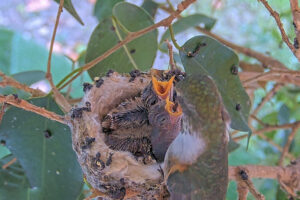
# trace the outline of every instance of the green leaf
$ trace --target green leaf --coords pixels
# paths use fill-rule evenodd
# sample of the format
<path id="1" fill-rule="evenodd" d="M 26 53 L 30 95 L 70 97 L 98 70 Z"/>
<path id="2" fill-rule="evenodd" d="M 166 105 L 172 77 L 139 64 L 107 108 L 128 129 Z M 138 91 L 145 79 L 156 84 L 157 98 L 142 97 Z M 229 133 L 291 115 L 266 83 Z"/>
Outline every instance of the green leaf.
<path id="1" fill-rule="evenodd" d="M 231 71 L 233 66 L 238 66 L 238 57 L 233 51 L 212 38 L 205 36 L 196 36 L 187 41 L 182 47 L 183 50 L 180 51 L 181 60 L 186 72 L 189 74 L 207 74 L 211 76 L 215 82 L 222 96 L 224 104 L 231 118 L 231 128 L 242 131 L 248 131 L 251 135 L 251 129 L 249 128 L 247 123 L 251 104 L 250 100 L 241 83 L 238 76 L 233 74 Z M 188 52 L 195 55 L 188 56 Z M 238 106 L 240 110 L 237 109 Z"/>
<path id="2" fill-rule="evenodd" d="M 76 11 L 73 5 L 71 0 L 64 0 L 64 8 L 78 21 L 81 25 L 85 25 L 84 24 L 82 20 Z M 60 1 L 61 0 L 55 0 L 59 5 Z"/>
<path id="3" fill-rule="evenodd" d="M 91 36 L 88 45 L 86 56 L 86 62 L 89 62 L 97 57 L 101 55 L 114 46 L 121 40 L 126 37 L 127 31 L 134 32 L 154 24 L 150 15 L 143 9 L 132 4 L 122 2 L 115 5 L 113 12 L 114 18 L 118 21 L 118 25 L 114 26 L 111 19 L 105 19 L 96 27 Z M 155 58 L 157 49 L 157 29 L 142 36 L 127 44 L 99 63 L 89 70 L 87 71 L 92 78 L 103 75 L 110 69 L 114 70 L 121 73 L 128 72 L 136 68 L 134 66 L 143 71 L 151 68 Z"/>
<path id="4" fill-rule="evenodd" d="M 288 200 L 289 199 L 286 193 L 286 192 L 283 191 L 279 185 L 278 186 L 277 188 L 276 199 L 284 200 Z"/>
<path id="5" fill-rule="evenodd" d="M 212 18 L 202 14 L 195 14 L 185 17 L 183 17 L 179 19 L 172 25 L 173 29 L 175 35 L 182 32 L 187 30 L 188 29 L 199 25 L 203 25 L 203 27 L 207 30 L 211 30 L 214 25 L 216 21 L 216 20 Z M 160 41 L 160 46 L 166 39 L 170 39 L 170 33 L 169 28 L 163 35 Z"/>
<path id="6" fill-rule="evenodd" d="M 10 153 L 10 152 L 4 145 L 0 144 L 0 159 L 1 159 L 6 156 L 12 153 Z"/>
<path id="7" fill-rule="evenodd" d="M 284 124 L 289 123 L 290 119 L 290 110 L 284 103 L 280 108 L 278 114 L 278 120 L 279 124 Z"/>
<path id="8" fill-rule="evenodd" d="M 71 200 L 75 199 L 80 193 L 82 185 L 82 173 L 71 144 L 71 133 L 69 127 L 54 121 L 45 118 L 33 113 L 12 106 L 4 115 L 0 128 L 0 139 L 6 140 L 6 145 L 13 154 L 18 160 L 22 166 L 28 178 L 30 185 L 37 188 L 41 191 L 41 199 L 58 199 Z M 29 102 L 35 105 L 60 114 L 64 114 L 62 112 L 52 98 L 48 97 L 31 99 Z M 51 137 L 47 138 L 45 136 L 47 130 Z"/>
<path id="9" fill-rule="evenodd" d="M 25 200 L 23 199 L 29 200 L 38 199 L 39 191 L 38 189 L 31 189 L 27 178 L 22 167 L 19 163 L 18 161 L 14 163 L 7 168 L 2 170 L 2 166 L 10 161 L 14 158 L 12 154 L 0 160 L 0 200 L 16 199 L 21 200 Z"/>
<path id="10" fill-rule="evenodd" d="M 97 1 L 94 8 L 94 15 L 99 21 L 99 22 L 103 20 L 104 18 L 111 17 L 112 15 L 112 10 L 115 4 L 116 4 L 125 0 L 97 0 Z"/>
<path id="11" fill-rule="evenodd" d="M 43 71 L 35 70 L 33 71 L 28 71 L 19 73 L 12 75 L 13 78 L 19 82 L 28 85 L 30 85 L 39 81 L 45 79 L 45 77 L 46 73 Z"/>
<path id="12" fill-rule="evenodd" d="M 159 6 L 157 3 L 152 0 L 144 0 L 144 1 L 141 7 L 147 11 L 152 17 L 153 18 L 154 18 L 156 13 Z"/>
<path id="13" fill-rule="evenodd" d="M 12 31 L 7 30 L 3 29 L 0 28 L 0 47 L 1 45 L 0 52 L 0 69 L 3 73 L 8 74 L 9 72 L 9 70 L 8 65 L 9 67 L 11 63 L 11 59 L 10 58 L 12 54 L 12 47 L 11 43 L 14 35 Z"/>

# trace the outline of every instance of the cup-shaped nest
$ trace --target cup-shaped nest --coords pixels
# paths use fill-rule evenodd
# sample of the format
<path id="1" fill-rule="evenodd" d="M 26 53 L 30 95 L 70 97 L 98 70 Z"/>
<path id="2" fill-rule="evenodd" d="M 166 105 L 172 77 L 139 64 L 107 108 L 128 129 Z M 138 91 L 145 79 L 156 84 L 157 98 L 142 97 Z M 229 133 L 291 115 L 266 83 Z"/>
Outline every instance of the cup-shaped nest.
<path id="1" fill-rule="evenodd" d="M 103 193 L 104 199 L 156 199 L 158 194 L 163 177 L 160 166 L 155 160 L 151 158 L 146 163 L 127 151 L 114 150 L 107 145 L 106 138 L 109 133 L 105 132 L 102 123 L 104 119 L 111 111 L 130 99 L 134 102 L 134 99 L 140 98 L 143 90 L 151 81 L 151 76 L 146 73 L 140 73 L 134 76 L 117 74 L 117 72 L 112 72 L 105 77 L 95 80 L 94 84 L 88 84 L 84 85 L 85 94 L 81 102 L 70 112 L 73 148 L 75 151 L 87 182 L 101 193 Z M 140 130 L 136 127 L 131 129 L 133 135 L 135 130 Z"/>

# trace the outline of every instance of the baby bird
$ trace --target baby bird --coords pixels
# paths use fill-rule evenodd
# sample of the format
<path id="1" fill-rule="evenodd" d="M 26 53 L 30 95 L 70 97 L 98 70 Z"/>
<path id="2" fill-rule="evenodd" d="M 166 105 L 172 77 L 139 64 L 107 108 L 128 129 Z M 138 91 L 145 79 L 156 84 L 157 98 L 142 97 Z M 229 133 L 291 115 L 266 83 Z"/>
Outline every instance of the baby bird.
<path id="1" fill-rule="evenodd" d="M 172 135 L 171 136 L 163 135 L 164 130 L 175 129 L 175 127 L 180 127 L 180 107 L 177 103 L 173 103 L 170 99 L 175 96 L 173 86 L 174 76 L 167 81 L 159 81 L 152 75 L 152 80 L 148 86 L 142 91 L 141 97 L 136 97 L 132 99 L 126 100 L 105 116 L 101 123 L 104 132 L 106 133 L 105 142 L 111 149 L 130 152 L 137 157 L 143 157 L 144 163 L 148 163 L 149 157 L 157 158 L 157 161 L 161 162 L 169 145 L 176 136 Z M 174 134 L 173 130 L 168 132 Z"/>
<path id="2" fill-rule="evenodd" d="M 169 146 L 179 133 L 181 128 L 181 122 L 182 110 L 180 105 L 176 101 L 175 103 L 169 100 L 169 97 L 167 97 L 166 101 L 162 101 L 156 104 L 150 108 L 149 115 L 149 122 L 152 127 L 151 137 L 150 138 L 152 146 L 152 151 L 153 155 L 158 162 L 164 162 L 165 154 Z"/>
<path id="3" fill-rule="evenodd" d="M 158 79 L 153 76 L 152 75 L 152 80 L 148 86 L 143 90 L 141 97 L 142 101 L 147 108 L 149 108 L 157 103 L 162 100 L 164 100 L 169 96 L 173 96 L 173 83 L 175 76 L 173 76 L 167 81 L 162 81 L 156 80 Z"/>

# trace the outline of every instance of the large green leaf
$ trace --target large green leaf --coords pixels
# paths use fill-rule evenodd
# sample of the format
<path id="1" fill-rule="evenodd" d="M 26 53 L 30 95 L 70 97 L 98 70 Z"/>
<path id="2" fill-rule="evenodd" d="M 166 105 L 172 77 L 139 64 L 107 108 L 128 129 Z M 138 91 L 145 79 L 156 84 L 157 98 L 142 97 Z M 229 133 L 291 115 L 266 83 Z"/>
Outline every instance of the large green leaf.
<path id="1" fill-rule="evenodd" d="M 195 14 L 185 17 L 183 17 L 179 19 L 172 25 L 174 34 L 176 35 L 177 34 L 187 30 L 188 29 L 199 25 L 203 25 L 204 28 L 208 30 L 211 30 L 213 27 L 216 21 L 215 19 L 202 14 Z M 169 28 L 163 35 L 160 41 L 160 45 L 161 44 L 167 39 L 170 39 L 170 33 Z"/>
<path id="2" fill-rule="evenodd" d="M 41 199 L 56 199 L 73 200 L 80 194 L 82 183 L 82 173 L 71 144 L 71 133 L 68 126 L 47 119 L 31 112 L 26 111 L 12 106 L 4 115 L 0 128 L 0 140 L 5 140 L 8 148 L 18 160 L 24 169 L 29 181 L 31 187 L 37 187 L 41 192 Z M 52 98 L 48 97 L 31 99 L 29 102 L 33 104 L 59 114 L 63 114 Z M 52 137 L 44 137 L 47 131 Z"/>
<path id="3" fill-rule="evenodd" d="M 112 10 L 115 4 L 116 4 L 125 0 L 97 0 L 97 1 L 94 8 L 94 14 L 97 18 L 99 21 L 99 22 L 108 17 L 111 17 L 112 15 Z"/>
<path id="4" fill-rule="evenodd" d="M 158 3 L 157 3 L 152 0 L 144 0 L 143 4 L 140 6 L 143 8 L 153 17 L 151 18 L 154 18 L 156 13 L 159 6 Z"/>
<path id="5" fill-rule="evenodd" d="M 96 27 L 91 36 L 88 45 L 86 56 L 86 63 L 101 55 L 115 45 L 127 35 L 126 31 L 134 32 L 154 24 L 150 15 L 143 9 L 132 4 L 122 2 L 115 5 L 113 12 L 114 18 L 120 23 L 114 27 L 111 19 L 105 19 Z M 135 64 L 139 70 L 147 70 L 151 68 L 155 58 L 157 49 L 157 30 L 154 30 L 127 44 L 99 63 L 89 70 L 89 74 L 92 78 L 96 76 L 102 75 L 110 69 L 120 72 L 128 72 L 134 69 Z"/>
<path id="6" fill-rule="evenodd" d="M 184 49 L 180 51 L 181 60 L 184 66 L 185 70 L 188 74 L 209 74 L 214 80 L 222 96 L 224 104 L 231 118 L 231 128 L 252 133 L 247 123 L 250 109 L 250 100 L 241 83 L 236 73 L 232 73 L 232 70 L 236 72 L 238 64 L 238 57 L 233 51 L 212 38 L 205 36 L 196 36 L 187 41 L 182 47 Z"/>
<path id="7" fill-rule="evenodd" d="M 73 5 L 71 0 L 64 0 L 64 8 L 78 21 L 81 25 L 85 25 L 84 24 L 82 20 L 76 11 Z M 60 0 L 55 0 L 59 5 Z"/>
<path id="8" fill-rule="evenodd" d="M 0 160 L 0 200 L 16 199 L 17 200 L 32 200 L 37 199 L 35 200 L 41 199 L 38 197 L 40 192 L 38 189 L 34 188 L 31 189 L 27 178 L 22 167 L 19 163 L 18 161 L 14 163 L 7 168 L 2 170 L 2 166 L 10 161 L 14 158 L 13 155 L 4 158 Z"/>

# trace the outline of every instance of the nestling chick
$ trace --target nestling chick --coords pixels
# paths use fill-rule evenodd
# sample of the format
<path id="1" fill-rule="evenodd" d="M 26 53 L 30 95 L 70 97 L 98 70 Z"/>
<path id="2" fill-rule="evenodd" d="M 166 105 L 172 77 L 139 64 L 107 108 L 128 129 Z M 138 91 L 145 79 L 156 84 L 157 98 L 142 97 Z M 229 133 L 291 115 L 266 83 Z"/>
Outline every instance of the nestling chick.
<path id="1" fill-rule="evenodd" d="M 159 81 L 154 77 L 152 77 L 152 81 L 142 92 L 141 97 L 135 97 L 134 99 L 126 100 L 123 102 L 104 117 L 101 124 L 104 132 L 106 133 L 105 142 L 112 150 L 129 151 L 136 157 L 142 157 L 145 164 L 151 159 L 149 157 L 153 156 L 158 159 L 159 162 L 163 161 L 164 156 L 169 145 L 176 136 L 173 130 L 180 126 L 180 117 L 177 113 L 181 107 L 169 100 L 169 98 L 174 96 L 173 84 L 174 76 L 167 81 Z M 157 116 L 164 116 L 165 121 L 160 122 L 161 118 Z M 168 136 L 169 133 L 174 135 Z M 151 150 L 154 150 L 153 154 Z M 173 106 L 176 107 L 174 110 Z"/>
<path id="2" fill-rule="evenodd" d="M 173 83 L 175 76 L 172 76 L 169 80 L 165 81 L 161 81 L 157 80 L 158 79 L 153 76 L 152 75 L 152 80 L 148 86 L 143 90 L 141 97 L 142 101 L 147 108 L 149 108 L 157 103 L 162 100 L 165 100 L 168 96 L 173 95 Z"/>
<path id="3" fill-rule="evenodd" d="M 182 111 L 181 107 L 177 102 L 175 103 L 169 100 L 169 97 L 167 97 L 166 101 L 162 101 L 156 104 L 150 108 L 149 115 L 149 122 L 152 126 L 151 139 L 152 148 L 152 152 L 155 158 L 159 162 L 163 162 L 167 150 L 169 146 L 172 142 L 177 136 L 180 131 L 181 125 L 181 121 Z"/>
<path id="4" fill-rule="evenodd" d="M 127 151 L 131 152 L 134 156 L 139 157 L 139 156 L 146 157 L 151 155 L 151 143 L 149 137 L 152 129 L 148 121 L 148 111 L 142 103 L 140 98 L 136 98 L 121 103 L 118 107 L 114 109 L 103 119 L 102 126 L 106 132 L 105 142 L 111 149 L 116 150 L 123 151 Z"/>

